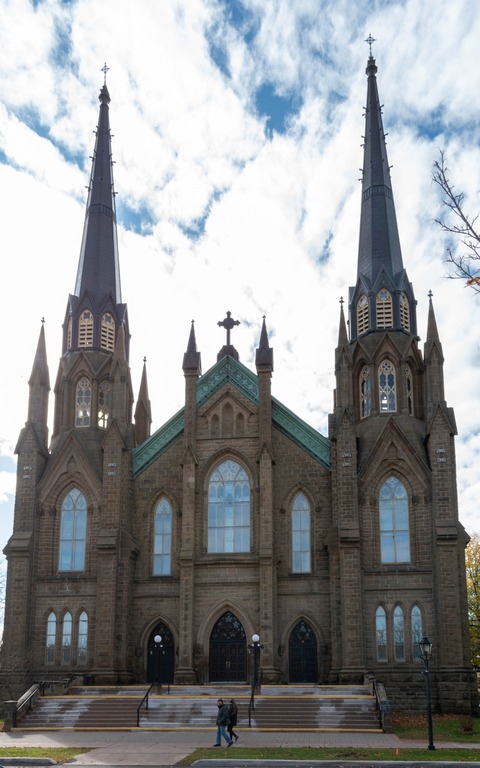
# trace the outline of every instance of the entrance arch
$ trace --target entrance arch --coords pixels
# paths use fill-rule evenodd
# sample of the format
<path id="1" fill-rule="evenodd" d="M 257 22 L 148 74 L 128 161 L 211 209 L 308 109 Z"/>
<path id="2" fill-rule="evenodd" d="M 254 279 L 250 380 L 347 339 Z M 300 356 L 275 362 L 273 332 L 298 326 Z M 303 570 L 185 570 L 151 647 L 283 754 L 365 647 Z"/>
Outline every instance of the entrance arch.
<path id="1" fill-rule="evenodd" d="M 289 683 L 314 683 L 318 682 L 317 640 L 311 626 L 302 619 L 296 625 L 291 632 L 289 640 Z"/>
<path id="2" fill-rule="evenodd" d="M 156 682 L 161 683 L 173 683 L 175 671 L 175 648 L 174 639 L 170 630 L 164 623 L 159 623 L 151 633 L 148 640 L 147 661 L 147 681 L 150 683 Z M 156 644 L 154 640 L 156 635 L 160 635 L 162 639 L 160 644 Z"/>
<path id="3" fill-rule="evenodd" d="M 209 682 L 245 682 L 247 678 L 247 647 L 245 630 L 235 615 L 228 611 L 220 617 L 213 628 L 210 636 L 209 651 Z"/>

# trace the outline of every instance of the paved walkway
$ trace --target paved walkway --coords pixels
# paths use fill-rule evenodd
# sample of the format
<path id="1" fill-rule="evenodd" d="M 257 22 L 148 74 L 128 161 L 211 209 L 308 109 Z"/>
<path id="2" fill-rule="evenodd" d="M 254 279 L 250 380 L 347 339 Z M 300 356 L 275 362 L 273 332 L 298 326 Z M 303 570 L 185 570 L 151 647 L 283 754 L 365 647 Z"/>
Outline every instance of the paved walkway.
<path id="1" fill-rule="evenodd" d="M 21 731 L 0 734 L 0 747 L 71 747 L 88 748 L 88 752 L 78 755 L 70 764 L 81 766 L 171 766 L 199 747 L 211 747 L 215 739 L 215 727 L 207 730 L 163 731 L 78 731 L 64 730 L 35 732 Z M 396 735 L 379 733 L 262 731 L 243 729 L 237 746 L 254 747 L 325 747 L 392 748 L 392 760 L 396 757 L 396 749 L 401 758 L 402 749 L 412 747 L 427 748 L 427 741 L 399 739 Z M 437 742 L 436 748 L 480 748 L 480 744 L 474 744 Z M 219 766 L 219 761 L 208 761 L 211 766 Z M 235 763 L 229 760 L 228 765 L 234 768 Z M 0 760 L 3 765 L 7 765 L 6 760 Z M 240 764 L 245 765 L 247 761 L 242 760 Z M 223 752 L 219 749 L 219 759 Z M 24 766 L 28 761 L 21 761 Z"/>

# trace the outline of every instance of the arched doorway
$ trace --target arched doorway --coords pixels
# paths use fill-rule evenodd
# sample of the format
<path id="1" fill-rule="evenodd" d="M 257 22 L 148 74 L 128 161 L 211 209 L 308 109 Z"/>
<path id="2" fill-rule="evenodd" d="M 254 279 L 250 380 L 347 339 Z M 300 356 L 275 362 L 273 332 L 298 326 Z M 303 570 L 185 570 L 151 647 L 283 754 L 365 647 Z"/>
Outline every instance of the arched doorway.
<path id="1" fill-rule="evenodd" d="M 155 628 L 150 635 L 148 642 L 147 679 L 149 683 L 157 682 L 162 683 L 173 683 L 175 671 L 175 649 L 174 640 L 171 631 L 164 623 L 160 623 Z M 160 644 L 156 644 L 154 639 L 158 634 L 162 639 Z"/>
<path id="2" fill-rule="evenodd" d="M 308 623 L 302 620 L 293 629 L 290 635 L 289 642 L 289 683 L 314 683 L 318 682 L 317 656 L 317 643 L 315 635 L 312 629 Z"/>
<path id="3" fill-rule="evenodd" d="M 215 625 L 210 636 L 209 659 L 209 682 L 245 682 L 247 678 L 246 657 L 247 648 L 245 631 L 240 621 L 230 612 L 226 612 L 219 619 Z"/>

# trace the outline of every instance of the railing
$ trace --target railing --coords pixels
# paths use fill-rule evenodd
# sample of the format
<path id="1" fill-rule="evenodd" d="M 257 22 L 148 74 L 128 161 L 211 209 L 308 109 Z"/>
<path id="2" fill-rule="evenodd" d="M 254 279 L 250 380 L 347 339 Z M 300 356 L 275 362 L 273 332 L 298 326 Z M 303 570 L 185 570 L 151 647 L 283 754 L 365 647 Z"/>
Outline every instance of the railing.
<path id="1" fill-rule="evenodd" d="M 383 683 L 377 681 L 375 677 L 369 674 L 365 676 L 365 683 L 371 685 L 372 693 L 376 700 L 376 707 L 379 713 L 382 730 L 387 733 L 392 733 L 391 709 L 391 705 L 388 699 Z"/>
<path id="2" fill-rule="evenodd" d="M 162 688 L 162 684 L 157 682 L 153 682 L 150 686 L 148 690 L 137 708 L 137 728 L 140 724 L 140 710 L 145 702 L 145 709 L 148 710 L 149 706 L 148 702 L 149 700 L 149 695 L 152 690 L 155 686 Z M 170 694 L 170 683 L 168 683 L 167 688 L 167 694 Z"/>
<path id="3" fill-rule="evenodd" d="M 138 728 L 140 724 L 140 711 L 144 703 L 145 703 L 145 708 L 147 711 L 149 707 L 148 700 L 149 695 L 156 683 L 155 682 L 150 685 L 150 686 L 139 705 L 137 708 L 137 720 L 136 724 Z"/>
<path id="4" fill-rule="evenodd" d="M 13 700 L 4 702 L 4 721 L 3 730 L 8 731 L 17 726 L 18 720 L 23 715 L 32 708 L 38 698 L 45 695 L 52 690 L 60 686 L 64 689 L 68 689 L 71 681 L 70 676 L 65 679 L 59 680 L 45 680 L 39 683 L 34 683 L 17 701 Z"/>

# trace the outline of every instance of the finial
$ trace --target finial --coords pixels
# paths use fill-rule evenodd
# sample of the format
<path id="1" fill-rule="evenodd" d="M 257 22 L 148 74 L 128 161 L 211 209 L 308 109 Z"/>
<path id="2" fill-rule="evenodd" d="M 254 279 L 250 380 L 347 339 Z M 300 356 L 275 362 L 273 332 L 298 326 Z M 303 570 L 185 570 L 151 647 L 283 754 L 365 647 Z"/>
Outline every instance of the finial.
<path id="1" fill-rule="evenodd" d="M 373 38 L 371 34 L 370 33 L 367 39 L 365 39 L 365 41 L 369 46 L 369 57 L 372 58 L 372 44 L 377 40 Z"/>
<path id="2" fill-rule="evenodd" d="M 146 364 L 147 360 L 146 356 L 144 356 L 143 361 L 144 365 Z"/>
<path id="3" fill-rule="evenodd" d="M 41 320 L 42 325 L 45 324 L 45 319 L 43 316 Z"/>
<path id="4" fill-rule="evenodd" d="M 428 296 L 430 300 L 430 302 L 433 296 L 433 294 L 431 290 L 430 291 L 429 289 Z"/>
<path id="5" fill-rule="evenodd" d="M 104 62 L 104 66 L 103 66 L 100 71 L 103 71 L 104 75 L 104 86 L 106 86 L 106 75 L 110 68 Z"/>
<path id="6" fill-rule="evenodd" d="M 343 308 L 344 300 L 342 295 L 339 301 L 339 304 L 340 302 L 342 308 Z"/>
<path id="7" fill-rule="evenodd" d="M 234 326 L 238 326 L 240 323 L 240 321 L 231 319 L 231 312 L 227 310 L 226 317 L 223 321 L 218 321 L 217 325 L 225 328 L 227 332 L 227 346 L 230 346 L 230 332 Z"/>

